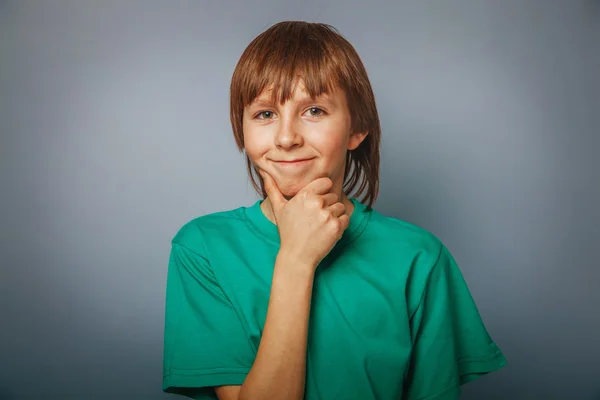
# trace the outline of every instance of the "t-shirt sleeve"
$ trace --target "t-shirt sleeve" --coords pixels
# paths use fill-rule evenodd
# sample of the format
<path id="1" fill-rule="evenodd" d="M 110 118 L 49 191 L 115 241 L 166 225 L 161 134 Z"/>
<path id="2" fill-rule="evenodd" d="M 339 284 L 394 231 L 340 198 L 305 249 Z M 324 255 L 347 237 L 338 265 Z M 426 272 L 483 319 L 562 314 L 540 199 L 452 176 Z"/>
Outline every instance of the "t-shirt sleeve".
<path id="1" fill-rule="evenodd" d="M 503 354 L 491 338 L 486 329 L 464 279 L 454 259 L 446 247 L 442 244 L 437 262 L 431 270 L 419 303 L 411 319 L 410 325 L 413 347 L 410 366 L 407 377 L 407 400 L 454 400 L 459 398 L 461 385 L 502 367 L 506 364 Z"/>
<path id="2" fill-rule="evenodd" d="M 173 239 L 169 260 L 167 279 L 165 317 L 163 372 L 163 390 L 168 393 L 174 393 L 197 399 L 217 399 L 212 386 L 242 384 L 252 365 L 255 355 L 247 334 L 234 308 L 221 288 L 209 263 L 203 253 L 202 240 L 197 227 L 187 226 Z"/>

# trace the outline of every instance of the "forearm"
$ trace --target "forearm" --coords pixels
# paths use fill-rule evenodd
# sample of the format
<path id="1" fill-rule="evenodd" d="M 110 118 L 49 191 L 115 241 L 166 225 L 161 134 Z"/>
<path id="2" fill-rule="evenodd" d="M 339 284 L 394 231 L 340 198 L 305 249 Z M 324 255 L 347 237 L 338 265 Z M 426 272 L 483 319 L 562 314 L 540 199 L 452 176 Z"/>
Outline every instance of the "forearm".
<path id="1" fill-rule="evenodd" d="M 302 399 L 304 395 L 307 345 L 307 337 L 313 282 L 314 269 L 309 266 L 301 265 L 301 262 L 279 252 L 274 269 L 270 297 L 264 329 L 256 358 L 252 367 L 241 389 L 239 398 L 243 400 L 260 399 L 268 400 L 273 399 Z"/>

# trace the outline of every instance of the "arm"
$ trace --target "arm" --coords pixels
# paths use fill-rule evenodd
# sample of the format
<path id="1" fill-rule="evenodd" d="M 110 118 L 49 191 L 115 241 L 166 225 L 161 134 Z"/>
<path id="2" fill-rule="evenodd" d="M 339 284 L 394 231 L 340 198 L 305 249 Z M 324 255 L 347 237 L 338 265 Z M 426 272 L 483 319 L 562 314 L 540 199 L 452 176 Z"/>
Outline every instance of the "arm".
<path id="1" fill-rule="evenodd" d="M 300 400 L 304 398 L 307 348 L 307 339 L 314 274 L 319 263 L 330 251 L 348 226 L 349 220 L 344 204 L 338 201 L 339 196 L 330 192 L 333 184 L 329 178 L 318 178 L 307 185 L 288 202 L 279 190 L 276 183 L 269 174 L 260 170 L 281 241 L 281 246 L 275 262 L 271 289 L 264 330 L 256 357 L 249 372 L 240 388 L 224 387 L 214 389 L 221 400 L 271 400 L 275 399 Z"/>
<path id="2" fill-rule="evenodd" d="M 285 399 L 302 399 L 304 395 L 308 327 L 314 272 L 315 267 L 306 266 L 296 259 L 280 251 L 275 264 L 270 297 L 264 330 L 255 361 L 243 385 L 215 387 L 215 391 L 220 400 Z"/>

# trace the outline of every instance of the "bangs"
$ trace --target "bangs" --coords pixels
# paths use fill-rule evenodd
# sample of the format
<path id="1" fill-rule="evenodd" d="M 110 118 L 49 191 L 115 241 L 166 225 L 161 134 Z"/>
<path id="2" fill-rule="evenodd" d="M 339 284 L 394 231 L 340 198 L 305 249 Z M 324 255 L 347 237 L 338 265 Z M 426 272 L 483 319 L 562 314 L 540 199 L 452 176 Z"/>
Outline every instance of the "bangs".
<path id="1" fill-rule="evenodd" d="M 343 72 L 340 67 L 338 52 L 341 47 L 329 45 L 335 38 L 330 27 L 292 24 L 280 26 L 257 37 L 242 57 L 240 80 L 238 98 L 244 108 L 250 104 L 265 91 L 271 91 L 271 102 L 282 104 L 291 98 L 300 81 L 304 84 L 304 89 L 310 97 L 315 98 L 323 94 L 327 94 L 340 87 L 343 80 Z"/>

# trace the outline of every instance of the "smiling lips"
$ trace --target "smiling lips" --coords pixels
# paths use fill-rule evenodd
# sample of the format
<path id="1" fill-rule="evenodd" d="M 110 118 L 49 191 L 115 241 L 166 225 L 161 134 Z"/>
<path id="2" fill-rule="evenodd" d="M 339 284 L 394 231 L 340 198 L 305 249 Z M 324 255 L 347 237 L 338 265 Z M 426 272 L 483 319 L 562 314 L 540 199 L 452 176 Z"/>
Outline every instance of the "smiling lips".
<path id="1" fill-rule="evenodd" d="M 278 166 L 287 167 L 294 167 L 303 166 L 307 164 L 315 158 L 306 158 L 304 159 L 284 160 L 273 160 Z"/>

